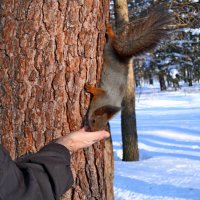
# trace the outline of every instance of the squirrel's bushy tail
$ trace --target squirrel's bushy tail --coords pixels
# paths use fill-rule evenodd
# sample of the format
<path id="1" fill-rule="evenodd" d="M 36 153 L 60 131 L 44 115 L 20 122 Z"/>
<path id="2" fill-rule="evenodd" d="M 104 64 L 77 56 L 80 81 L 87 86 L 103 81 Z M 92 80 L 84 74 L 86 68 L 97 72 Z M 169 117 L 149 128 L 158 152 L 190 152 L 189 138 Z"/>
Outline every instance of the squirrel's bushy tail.
<path id="1" fill-rule="evenodd" d="M 113 40 L 111 42 L 114 50 L 119 56 L 126 57 L 130 57 L 139 55 L 148 51 L 154 48 L 161 40 L 161 39 L 166 38 L 167 35 L 169 31 L 169 29 L 167 26 L 171 23 L 173 19 L 164 6 L 165 5 L 158 5 L 152 9 L 147 17 L 137 20 L 132 21 L 119 28 L 115 31 L 115 37 L 111 39 Z"/>

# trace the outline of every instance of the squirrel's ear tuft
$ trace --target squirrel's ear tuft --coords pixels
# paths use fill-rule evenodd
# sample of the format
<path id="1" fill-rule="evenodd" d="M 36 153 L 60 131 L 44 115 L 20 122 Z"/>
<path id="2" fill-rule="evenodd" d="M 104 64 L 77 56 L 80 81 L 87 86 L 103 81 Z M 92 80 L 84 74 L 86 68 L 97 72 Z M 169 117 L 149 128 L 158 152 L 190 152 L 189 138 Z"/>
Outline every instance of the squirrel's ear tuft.
<path id="1" fill-rule="evenodd" d="M 110 106 L 107 113 L 108 119 L 109 120 L 118 112 L 119 112 L 121 108 L 119 107 L 114 106 Z"/>
<path id="2" fill-rule="evenodd" d="M 106 105 L 102 107 L 97 109 L 97 110 L 94 111 L 94 114 L 100 116 L 106 114 L 108 119 L 108 120 L 112 118 L 116 113 L 120 111 L 120 107 L 108 105 Z"/>

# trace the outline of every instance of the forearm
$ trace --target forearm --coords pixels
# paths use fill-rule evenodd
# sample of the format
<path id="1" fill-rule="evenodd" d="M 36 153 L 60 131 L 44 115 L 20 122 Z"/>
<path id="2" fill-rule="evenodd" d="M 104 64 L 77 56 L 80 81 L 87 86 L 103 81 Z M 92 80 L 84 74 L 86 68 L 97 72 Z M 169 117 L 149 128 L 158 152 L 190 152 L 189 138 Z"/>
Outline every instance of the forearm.
<path id="1" fill-rule="evenodd" d="M 4 157 L 7 159 L 3 164 L 1 177 L 0 184 L 0 193 L 3 199 L 4 200 L 23 200 L 27 199 L 32 200 L 42 200 L 46 199 L 51 200 L 59 199 L 59 198 L 65 191 L 71 187 L 73 183 L 73 179 L 70 167 L 70 155 L 68 150 L 63 146 L 59 144 L 55 143 L 51 143 L 43 148 L 38 153 L 27 156 L 23 159 L 19 159 L 15 162 L 10 159 L 8 155 Z"/>

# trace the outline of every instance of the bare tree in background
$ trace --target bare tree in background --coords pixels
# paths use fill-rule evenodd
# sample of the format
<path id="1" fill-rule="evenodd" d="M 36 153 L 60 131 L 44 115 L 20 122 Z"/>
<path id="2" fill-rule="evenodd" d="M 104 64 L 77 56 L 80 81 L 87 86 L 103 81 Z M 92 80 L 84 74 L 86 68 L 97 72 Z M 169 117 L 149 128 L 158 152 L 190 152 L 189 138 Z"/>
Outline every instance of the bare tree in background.
<path id="1" fill-rule="evenodd" d="M 128 73 L 127 86 L 124 98 L 122 103 L 121 118 L 122 141 L 123 145 L 123 160 L 126 161 L 135 161 L 139 160 L 138 144 L 137 131 L 136 121 L 135 102 L 135 85 L 134 74 L 133 65 L 133 61 L 131 58 L 128 68 L 129 66 Z M 116 27 L 120 27 L 121 26 L 125 23 L 129 22 L 128 8 L 127 1 L 125 0 L 114 0 L 115 17 L 115 21 Z"/>

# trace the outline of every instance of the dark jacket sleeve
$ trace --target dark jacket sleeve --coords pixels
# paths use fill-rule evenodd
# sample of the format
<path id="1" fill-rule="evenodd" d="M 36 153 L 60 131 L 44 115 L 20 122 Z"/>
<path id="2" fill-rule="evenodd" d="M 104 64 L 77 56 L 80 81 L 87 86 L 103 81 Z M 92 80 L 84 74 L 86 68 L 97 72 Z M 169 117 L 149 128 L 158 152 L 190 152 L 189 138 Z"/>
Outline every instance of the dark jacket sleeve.
<path id="1" fill-rule="evenodd" d="M 70 167 L 70 154 L 68 150 L 62 145 L 55 143 L 51 143 L 42 148 L 38 153 L 29 155 L 23 158 L 16 160 L 16 162 L 11 159 L 7 151 L 0 145 L 0 200 L 55 200 L 59 199 L 62 194 L 73 185 L 73 178 L 72 173 Z"/>

